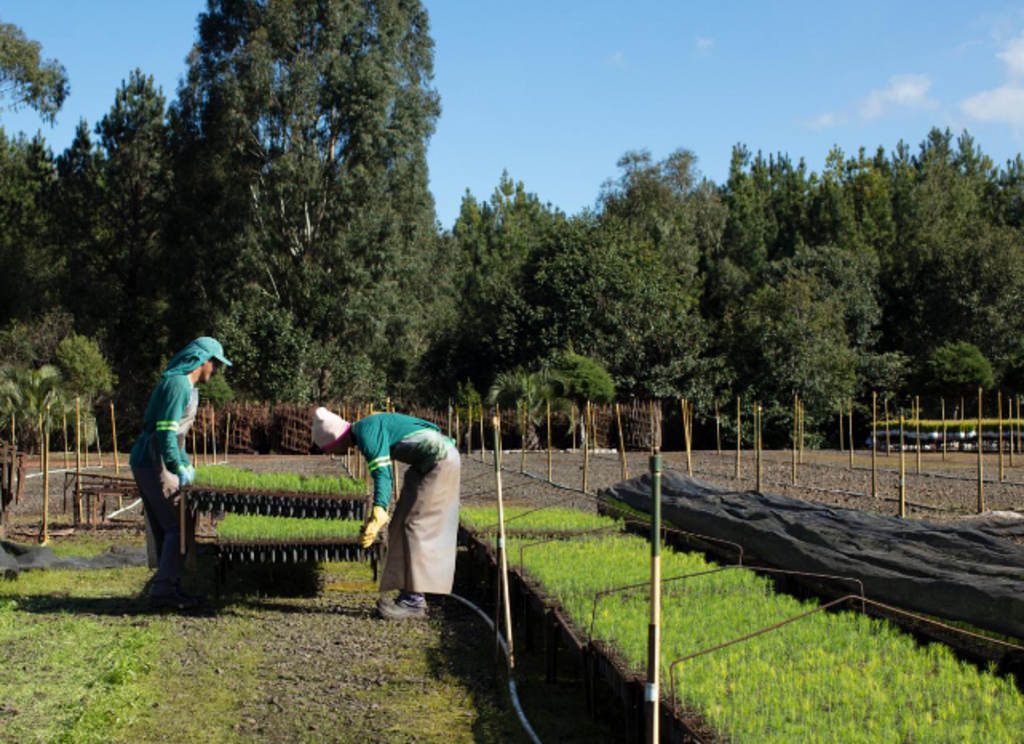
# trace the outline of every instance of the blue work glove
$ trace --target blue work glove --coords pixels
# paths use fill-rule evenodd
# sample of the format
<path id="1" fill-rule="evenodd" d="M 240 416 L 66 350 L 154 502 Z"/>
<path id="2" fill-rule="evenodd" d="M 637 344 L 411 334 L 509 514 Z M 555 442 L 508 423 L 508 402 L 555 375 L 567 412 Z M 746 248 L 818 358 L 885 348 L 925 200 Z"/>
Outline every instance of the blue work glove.
<path id="1" fill-rule="evenodd" d="M 189 485 L 195 481 L 195 468 L 190 466 L 186 466 L 179 469 L 178 475 L 179 481 L 179 486 L 182 487 Z"/>

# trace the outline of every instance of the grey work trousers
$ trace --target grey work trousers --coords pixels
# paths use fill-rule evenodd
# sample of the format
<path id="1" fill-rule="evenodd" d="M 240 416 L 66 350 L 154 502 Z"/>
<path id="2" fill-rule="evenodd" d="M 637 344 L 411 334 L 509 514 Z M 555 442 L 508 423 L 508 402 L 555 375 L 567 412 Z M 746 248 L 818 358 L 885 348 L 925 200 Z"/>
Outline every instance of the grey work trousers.
<path id="1" fill-rule="evenodd" d="M 153 534 L 160 565 L 150 588 L 150 596 L 162 596 L 174 593 L 181 577 L 184 561 L 180 548 L 181 527 L 170 497 L 178 490 L 178 478 L 164 469 L 133 467 L 132 472 L 139 489 Z"/>

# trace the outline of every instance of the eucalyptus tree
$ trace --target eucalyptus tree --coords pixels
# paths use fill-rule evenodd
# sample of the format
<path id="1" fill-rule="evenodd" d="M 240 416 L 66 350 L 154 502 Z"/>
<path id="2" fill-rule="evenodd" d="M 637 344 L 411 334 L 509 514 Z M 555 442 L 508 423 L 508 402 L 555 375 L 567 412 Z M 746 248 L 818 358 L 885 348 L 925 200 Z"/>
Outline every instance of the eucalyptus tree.
<path id="1" fill-rule="evenodd" d="M 67 74 L 63 66 L 55 59 L 42 59 L 40 43 L 29 39 L 18 26 L 0 22 L 0 105 L 0 111 L 5 109 L 14 110 L 27 106 L 36 110 L 44 120 L 52 124 L 70 91 Z"/>
<path id="2" fill-rule="evenodd" d="M 366 369 L 363 365 L 340 366 L 338 360 L 369 359 L 393 381 L 407 376 L 412 362 L 422 353 L 434 303 L 444 294 L 446 264 L 435 260 L 439 245 L 425 155 L 441 107 L 432 86 L 433 50 L 427 13 L 417 0 L 298 0 L 268 3 L 255 0 L 209 0 L 173 111 L 178 201 L 175 240 L 183 326 L 196 327 L 210 314 L 221 315 L 260 296 L 292 317 L 280 320 L 306 335 L 297 345 L 310 351 L 293 361 L 318 391 L 357 383 L 345 370 Z M 244 336 L 258 332 L 254 324 L 232 324 L 231 332 Z"/>

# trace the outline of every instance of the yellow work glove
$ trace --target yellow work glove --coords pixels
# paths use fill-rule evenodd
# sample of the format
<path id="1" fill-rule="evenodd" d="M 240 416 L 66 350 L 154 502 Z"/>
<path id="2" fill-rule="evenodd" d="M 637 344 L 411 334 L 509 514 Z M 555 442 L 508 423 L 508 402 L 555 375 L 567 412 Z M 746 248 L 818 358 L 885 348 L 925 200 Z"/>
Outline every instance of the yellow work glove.
<path id="1" fill-rule="evenodd" d="M 372 511 L 371 516 L 362 529 L 360 539 L 361 548 L 367 548 L 371 546 L 380 531 L 389 522 L 389 516 L 387 510 L 379 505 L 374 505 Z"/>

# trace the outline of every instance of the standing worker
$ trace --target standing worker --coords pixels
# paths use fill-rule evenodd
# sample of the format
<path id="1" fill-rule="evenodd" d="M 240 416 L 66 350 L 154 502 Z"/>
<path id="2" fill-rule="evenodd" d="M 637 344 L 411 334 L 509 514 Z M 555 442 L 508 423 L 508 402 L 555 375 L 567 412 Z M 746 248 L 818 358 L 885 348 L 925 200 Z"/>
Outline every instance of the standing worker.
<path id="1" fill-rule="evenodd" d="M 392 460 L 408 464 L 389 534 L 388 551 L 381 579 L 381 597 L 376 608 L 383 618 L 396 619 L 426 617 L 425 593 L 450 594 L 453 585 L 457 545 L 460 479 L 460 457 L 453 440 L 443 435 L 438 427 L 426 421 L 395 413 L 374 414 L 352 425 L 322 406 L 316 410 L 312 427 L 313 441 L 326 453 L 342 453 L 354 445 L 364 457 L 373 480 L 373 510 L 361 533 L 361 547 L 368 548 L 389 520 L 388 511 L 393 483 Z M 397 597 L 387 598 L 382 593 L 398 589 Z"/>
<path id="2" fill-rule="evenodd" d="M 193 341 L 171 359 L 150 399 L 145 413 L 143 431 L 132 449 L 130 465 L 141 495 L 157 549 L 159 566 L 150 588 L 150 602 L 153 607 L 183 610 L 196 608 L 203 603 L 203 598 L 185 592 L 181 585 L 181 575 L 184 559 L 179 547 L 181 531 L 187 527 L 178 523 L 178 511 L 172 506 L 172 500 L 182 487 L 194 481 L 195 472 L 179 439 L 179 432 L 191 412 L 192 418 L 197 400 L 195 385 L 209 380 L 222 365 L 231 366 L 220 343 L 212 337 L 202 337 Z"/>

